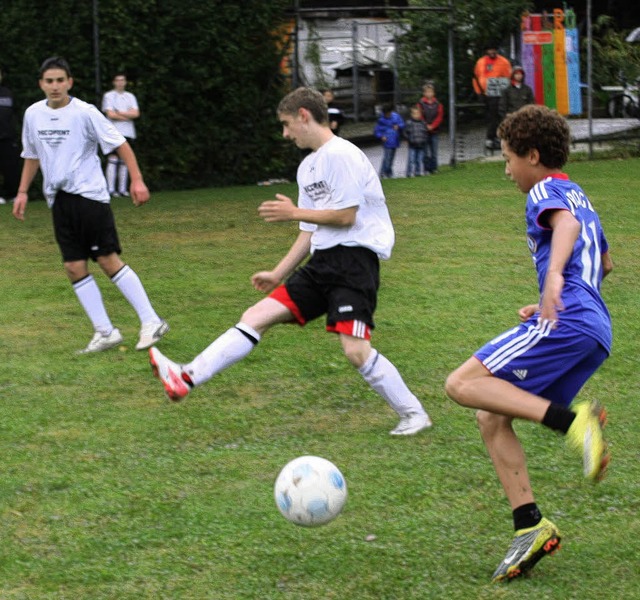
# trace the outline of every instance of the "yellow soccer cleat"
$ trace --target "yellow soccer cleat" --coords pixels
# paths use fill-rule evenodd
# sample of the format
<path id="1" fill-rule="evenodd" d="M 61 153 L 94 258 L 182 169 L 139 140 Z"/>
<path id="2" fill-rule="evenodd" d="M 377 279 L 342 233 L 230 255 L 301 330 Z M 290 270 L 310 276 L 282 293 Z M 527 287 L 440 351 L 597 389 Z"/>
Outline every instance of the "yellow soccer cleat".
<path id="1" fill-rule="evenodd" d="M 567 443 L 583 453 L 583 471 L 585 477 L 595 482 L 603 480 L 609 460 L 608 447 L 603 435 L 603 430 L 606 420 L 606 410 L 596 401 L 575 404 L 571 409 L 577 414 L 567 433 Z"/>
<path id="2" fill-rule="evenodd" d="M 492 577 L 493 582 L 509 581 L 524 574 L 532 569 L 538 561 L 546 555 L 551 554 L 560 548 L 560 533 L 556 526 L 546 518 L 542 519 L 535 527 L 518 530 L 508 550 L 505 558 L 496 569 Z"/>

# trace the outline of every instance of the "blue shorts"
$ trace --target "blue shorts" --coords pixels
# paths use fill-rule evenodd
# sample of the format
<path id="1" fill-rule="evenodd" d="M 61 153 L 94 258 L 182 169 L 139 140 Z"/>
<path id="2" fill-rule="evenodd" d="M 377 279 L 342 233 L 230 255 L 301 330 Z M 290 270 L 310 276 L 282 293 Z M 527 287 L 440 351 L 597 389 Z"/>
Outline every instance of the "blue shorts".
<path id="1" fill-rule="evenodd" d="M 493 375 L 509 382 L 522 389 L 564 406 L 569 406 L 583 385 L 609 355 L 606 349 L 595 339 L 559 323 L 556 329 L 538 325 L 537 318 L 533 318 L 497 337 L 473 354 Z"/>

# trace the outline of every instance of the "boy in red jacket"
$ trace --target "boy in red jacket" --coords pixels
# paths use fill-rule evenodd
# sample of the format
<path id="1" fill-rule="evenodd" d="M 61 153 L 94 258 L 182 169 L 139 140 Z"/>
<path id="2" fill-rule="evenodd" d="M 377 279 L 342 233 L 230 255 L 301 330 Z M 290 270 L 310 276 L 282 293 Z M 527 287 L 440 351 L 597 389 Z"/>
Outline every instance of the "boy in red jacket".
<path id="1" fill-rule="evenodd" d="M 427 82 L 423 87 L 423 95 L 419 102 L 425 124 L 427 131 L 427 138 L 425 143 L 424 162 L 424 169 L 425 175 L 436 173 L 438 169 L 438 130 L 442 122 L 444 113 L 443 106 L 435 97 L 435 85 L 431 82 Z"/>

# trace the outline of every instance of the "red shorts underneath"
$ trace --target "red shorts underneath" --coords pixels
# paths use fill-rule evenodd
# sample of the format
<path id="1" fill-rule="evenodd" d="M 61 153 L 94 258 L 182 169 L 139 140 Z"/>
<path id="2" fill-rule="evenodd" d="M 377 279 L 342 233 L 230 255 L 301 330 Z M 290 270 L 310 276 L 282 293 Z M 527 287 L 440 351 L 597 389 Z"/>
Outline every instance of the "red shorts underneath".
<path id="1" fill-rule="evenodd" d="M 367 340 L 371 340 L 371 328 L 364 322 L 357 320 L 350 320 L 348 321 L 340 321 L 332 325 L 325 326 L 327 331 L 346 335 Z M 301 313 L 298 307 L 291 298 L 284 284 L 282 284 L 269 294 L 269 297 L 279 302 L 289 309 L 293 315 L 297 323 L 302 326 L 306 324 L 306 320 Z"/>

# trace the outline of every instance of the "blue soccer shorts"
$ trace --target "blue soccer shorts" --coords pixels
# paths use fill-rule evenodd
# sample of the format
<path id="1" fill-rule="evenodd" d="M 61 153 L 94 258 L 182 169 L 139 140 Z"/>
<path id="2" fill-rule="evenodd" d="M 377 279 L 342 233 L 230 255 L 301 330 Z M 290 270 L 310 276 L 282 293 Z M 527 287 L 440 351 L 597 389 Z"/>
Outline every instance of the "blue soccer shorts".
<path id="1" fill-rule="evenodd" d="M 559 322 L 555 330 L 548 324 L 538 324 L 534 317 L 497 337 L 473 354 L 493 375 L 507 381 L 520 388 L 563 406 L 569 406 L 583 385 L 607 358 L 608 352 L 597 340 L 581 332 L 566 326 Z"/>

